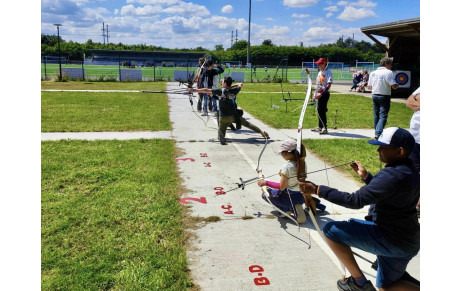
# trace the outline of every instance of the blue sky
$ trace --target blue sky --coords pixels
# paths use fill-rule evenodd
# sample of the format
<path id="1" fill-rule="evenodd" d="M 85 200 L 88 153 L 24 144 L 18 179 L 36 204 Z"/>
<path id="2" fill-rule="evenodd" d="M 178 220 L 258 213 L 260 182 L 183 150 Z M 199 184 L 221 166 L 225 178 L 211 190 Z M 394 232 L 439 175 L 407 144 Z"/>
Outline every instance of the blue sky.
<path id="1" fill-rule="evenodd" d="M 46 34 L 56 34 L 54 23 L 61 23 L 60 34 L 65 41 L 86 42 L 89 38 L 96 42 L 103 42 L 102 31 L 102 22 L 109 25 L 109 41 L 115 43 L 158 45 L 170 48 L 194 48 L 198 46 L 210 49 L 221 43 L 225 48 L 231 47 L 231 35 L 233 30 L 234 38 L 238 29 L 238 40 L 248 39 L 249 0 L 230 1 L 226 0 L 94 0 L 41 0 L 41 33 Z M 411 18 L 420 17 L 420 1 L 408 0 L 365 0 L 343 1 L 319 0 L 252 0 L 251 31 L 251 44 L 259 45 L 266 39 L 271 39 L 275 45 L 299 45 L 301 41 L 306 46 L 314 46 L 324 43 L 334 42 L 341 36 L 372 42 L 369 38 L 360 32 L 360 27 Z"/>

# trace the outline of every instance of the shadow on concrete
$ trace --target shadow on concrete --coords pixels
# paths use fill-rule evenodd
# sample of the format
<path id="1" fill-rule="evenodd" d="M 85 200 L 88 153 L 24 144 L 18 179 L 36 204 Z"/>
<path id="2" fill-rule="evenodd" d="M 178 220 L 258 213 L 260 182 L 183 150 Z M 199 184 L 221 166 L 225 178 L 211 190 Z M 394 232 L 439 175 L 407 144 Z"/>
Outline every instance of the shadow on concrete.
<path id="1" fill-rule="evenodd" d="M 343 132 L 329 132 L 328 135 L 331 136 L 341 137 L 348 138 L 371 138 L 371 137 L 358 134 L 349 133 Z"/>

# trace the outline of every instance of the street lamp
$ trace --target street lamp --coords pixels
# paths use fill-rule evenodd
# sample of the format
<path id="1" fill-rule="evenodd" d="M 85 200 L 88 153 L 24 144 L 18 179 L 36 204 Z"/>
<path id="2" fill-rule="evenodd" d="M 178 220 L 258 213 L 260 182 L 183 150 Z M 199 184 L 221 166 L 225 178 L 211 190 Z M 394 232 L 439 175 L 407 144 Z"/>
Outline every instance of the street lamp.
<path id="1" fill-rule="evenodd" d="M 59 28 L 59 27 L 63 25 L 61 24 L 55 24 L 53 25 L 57 27 L 58 39 L 58 49 L 59 65 L 59 80 L 62 81 L 62 75 L 61 60 L 60 45 Z"/>
<path id="2" fill-rule="evenodd" d="M 247 52 L 247 64 L 249 68 L 250 58 L 250 41 L 251 23 L 251 0 L 249 0 L 249 22 L 248 35 Z M 252 73 L 251 75 L 251 80 L 252 78 Z"/>

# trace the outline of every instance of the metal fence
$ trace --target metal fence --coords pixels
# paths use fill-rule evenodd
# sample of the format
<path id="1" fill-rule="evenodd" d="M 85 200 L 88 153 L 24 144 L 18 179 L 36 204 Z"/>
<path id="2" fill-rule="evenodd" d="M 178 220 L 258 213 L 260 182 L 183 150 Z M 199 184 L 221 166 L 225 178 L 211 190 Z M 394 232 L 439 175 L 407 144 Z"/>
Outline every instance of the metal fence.
<path id="1" fill-rule="evenodd" d="M 61 71 L 63 79 L 110 81 L 127 81 L 139 78 L 143 81 L 175 81 L 174 76 L 174 71 L 179 71 L 195 72 L 198 67 L 162 67 L 158 66 L 148 67 L 137 67 L 131 68 L 113 65 L 88 65 L 81 62 L 73 62 L 71 63 L 61 64 Z M 245 82 L 280 82 L 281 80 L 296 83 L 301 83 L 306 82 L 306 76 L 304 70 L 300 67 L 286 67 L 282 69 L 275 66 L 269 66 L 257 65 L 255 70 L 252 68 L 240 68 L 226 67 L 223 75 L 232 75 L 232 72 L 242 72 Z M 41 63 L 41 77 L 43 80 L 58 79 L 60 73 L 59 64 Z M 353 80 L 353 75 L 354 67 L 345 67 L 341 68 L 330 68 L 335 80 Z M 316 77 L 316 70 L 310 70 L 313 78 Z"/>

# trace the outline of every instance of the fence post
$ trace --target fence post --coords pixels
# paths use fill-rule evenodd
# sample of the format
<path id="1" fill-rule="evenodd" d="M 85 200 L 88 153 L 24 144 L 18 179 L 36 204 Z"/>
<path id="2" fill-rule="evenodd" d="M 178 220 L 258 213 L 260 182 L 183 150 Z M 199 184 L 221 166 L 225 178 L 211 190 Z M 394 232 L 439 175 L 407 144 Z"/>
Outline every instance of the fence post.
<path id="1" fill-rule="evenodd" d="M 156 79 L 156 64 L 154 59 L 154 64 L 153 68 L 154 72 L 153 71 L 154 75 L 154 80 L 153 80 L 155 83 Z"/>
<path id="2" fill-rule="evenodd" d="M 84 65 L 84 56 L 83 59 L 82 64 L 82 68 L 83 82 L 85 80 Z"/>
<path id="3" fill-rule="evenodd" d="M 121 78 L 121 73 L 120 58 L 120 53 L 118 53 L 118 58 L 119 56 L 118 60 L 119 66 L 119 81 L 121 82 L 122 81 Z"/>
<path id="4" fill-rule="evenodd" d="M 45 81 L 47 78 L 46 63 L 46 58 L 47 60 L 46 56 L 42 57 L 44 58 L 44 63 L 45 77 Z"/>

